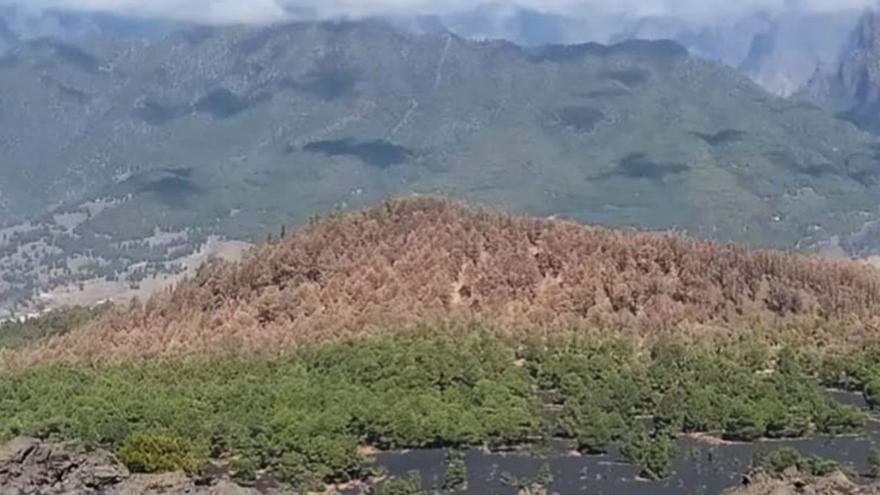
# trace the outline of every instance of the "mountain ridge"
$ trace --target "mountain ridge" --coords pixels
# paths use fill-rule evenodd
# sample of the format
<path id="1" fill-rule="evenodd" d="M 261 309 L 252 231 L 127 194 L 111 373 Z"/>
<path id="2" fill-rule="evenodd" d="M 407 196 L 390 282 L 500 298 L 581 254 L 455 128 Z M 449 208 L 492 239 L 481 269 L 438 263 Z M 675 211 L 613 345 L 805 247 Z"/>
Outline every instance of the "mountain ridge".
<path id="1" fill-rule="evenodd" d="M 680 230 L 699 237 L 815 251 L 832 248 L 854 255 L 868 255 L 880 246 L 864 229 L 876 216 L 877 141 L 809 105 L 773 97 L 735 70 L 692 57 L 673 42 L 634 41 L 610 47 L 594 44 L 523 49 L 507 42 L 471 42 L 450 34 L 413 35 L 377 22 L 296 23 L 265 28 L 197 28 L 157 42 L 72 42 L 41 38 L 20 44 L 2 70 L 0 173 L 0 214 L 14 230 L 0 245 L 1 290 L 20 299 L 46 287 L 98 278 L 128 278 L 135 285 L 144 262 L 150 275 L 174 272 L 175 261 L 213 236 L 254 241 L 323 212 L 364 207 L 391 197 L 413 193 L 438 194 L 540 216 L 551 215 L 610 226 L 654 230 Z M 158 229 L 184 239 L 167 246 L 148 241 Z"/>

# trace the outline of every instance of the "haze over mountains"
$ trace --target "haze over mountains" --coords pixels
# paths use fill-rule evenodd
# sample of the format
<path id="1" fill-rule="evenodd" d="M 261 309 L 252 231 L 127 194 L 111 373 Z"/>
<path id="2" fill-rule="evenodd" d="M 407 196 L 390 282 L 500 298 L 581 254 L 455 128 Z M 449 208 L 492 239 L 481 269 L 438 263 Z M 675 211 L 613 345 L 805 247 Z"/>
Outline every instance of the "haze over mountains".
<path id="1" fill-rule="evenodd" d="M 693 54 L 739 69 L 769 91 L 784 96 L 789 96 L 806 85 L 814 74 L 836 65 L 864 9 L 842 5 L 819 12 L 797 7 L 796 1 L 788 8 L 743 8 L 727 16 L 696 19 L 670 13 L 652 15 L 597 13 L 591 10 L 589 15 L 575 16 L 543 13 L 527 9 L 479 7 L 467 12 L 433 19 L 434 25 L 441 25 L 463 36 L 478 39 L 501 38 L 532 46 L 551 43 L 578 43 L 589 42 L 614 43 L 632 39 L 660 40 L 669 39 L 678 42 Z"/>
<path id="2" fill-rule="evenodd" d="M 819 0 L 759 0 L 721 5 L 683 0 L 673 2 L 580 0 L 553 2 L 516 1 L 427 3 L 423 2 L 325 2 L 266 0 L 256 3 L 236 1 L 190 0 L 188 4 L 154 2 L 121 7 L 113 3 L 87 5 L 98 12 L 69 10 L 82 5 L 75 0 L 45 0 L 22 2 L 7 0 L 8 6 L 0 8 L 0 15 L 13 32 L 22 37 L 56 36 L 67 38 L 102 35 L 132 39 L 156 39 L 186 25 L 187 21 L 220 25 L 337 19 L 383 18 L 403 29 L 418 32 L 451 32 L 472 40 L 504 39 L 525 46 L 594 42 L 609 44 L 632 39 L 673 39 L 695 54 L 741 70 L 771 92 L 787 96 L 802 88 L 816 72 L 835 68 L 864 10 L 877 6 L 870 0 L 827 1 Z"/>
<path id="3" fill-rule="evenodd" d="M 862 128 L 875 133 L 880 132 L 880 118 L 878 112 L 880 101 L 880 14 L 873 12 L 865 12 L 860 18 L 859 22 L 841 56 L 839 63 L 829 72 L 816 74 L 802 95 L 838 113 L 841 117 L 851 121 Z"/>

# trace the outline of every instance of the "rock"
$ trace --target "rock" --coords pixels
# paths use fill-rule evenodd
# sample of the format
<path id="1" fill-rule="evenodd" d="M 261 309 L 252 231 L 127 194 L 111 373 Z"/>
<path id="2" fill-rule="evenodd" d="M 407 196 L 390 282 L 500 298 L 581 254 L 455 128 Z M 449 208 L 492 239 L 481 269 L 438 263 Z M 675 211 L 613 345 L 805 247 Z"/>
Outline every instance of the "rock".
<path id="1" fill-rule="evenodd" d="M 33 449 L 39 444 L 38 440 L 27 437 L 20 437 L 11 441 L 0 449 L 0 469 L 11 463 L 15 463 L 19 464 L 23 462 L 24 458 L 28 456 Z"/>
<path id="2" fill-rule="evenodd" d="M 792 486 L 779 486 L 774 488 L 770 495 L 794 495 L 797 493 L 795 488 Z"/>
<path id="3" fill-rule="evenodd" d="M 838 471 L 827 477 L 828 481 L 832 483 L 836 483 L 841 485 L 850 484 L 849 480 L 844 473 Z"/>
<path id="4" fill-rule="evenodd" d="M 868 10 L 861 17 L 840 57 L 836 70 L 829 74 L 818 71 L 809 82 L 802 95 L 813 102 L 824 105 L 865 130 L 876 133 L 880 133 L 880 69 L 880 12 Z"/>
<path id="5" fill-rule="evenodd" d="M 260 493 L 253 489 L 241 487 L 227 480 L 214 480 L 206 485 L 196 483 L 184 473 L 144 474 L 132 474 L 110 453 L 103 450 L 88 450 L 81 446 L 71 443 L 50 443 L 22 436 L 0 447 L 0 495 L 59 495 L 63 494 L 154 495 L 255 495 Z"/>
<path id="6" fill-rule="evenodd" d="M 115 487 L 110 493 L 113 495 L 138 495 L 208 493 L 201 486 L 202 490 L 197 490 L 192 481 L 183 473 L 162 473 L 164 474 L 134 475 L 124 482 Z"/>
<path id="7" fill-rule="evenodd" d="M 796 467 L 788 467 L 782 472 L 783 477 L 792 479 L 792 481 L 796 483 L 797 481 L 793 479 L 798 475 L 798 471 Z"/>
<path id="8" fill-rule="evenodd" d="M 778 478 L 763 476 L 754 476 L 749 483 L 740 488 L 727 491 L 725 495 L 874 495 L 880 495 L 880 485 L 859 485 L 851 481 L 843 473 L 837 472 L 825 477 L 805 477 L 798 475 L 784 475 Z"/>
<path id="9" fill-rule="evenodd" d="M 109 453 L 102 451 L 88 451 L 82 447 L 72 444 L 56 444 L 44 443 L 32 438 L 22 437 L 10 442 L 0 449 L 0 494 L 37 493 L 43 494 L 64 493 L 93 493 L 102 492 L 130 477 L 128 470 Z"/>
<path id="10" fill-rule="evenodd" d="M 228 481 L 222 480 L 210 487 L 209 494 L 212 495 L 257 495 L 259 492 L 253 489 L 242 487 Z"/>

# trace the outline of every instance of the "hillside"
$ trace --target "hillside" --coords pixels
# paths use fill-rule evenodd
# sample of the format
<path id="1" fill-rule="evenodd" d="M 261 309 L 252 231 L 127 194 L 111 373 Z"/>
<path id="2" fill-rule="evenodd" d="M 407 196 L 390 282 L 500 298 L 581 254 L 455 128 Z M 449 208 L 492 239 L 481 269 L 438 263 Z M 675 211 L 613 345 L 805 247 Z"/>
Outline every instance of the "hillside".
<path id="1" fill-rule="evenodd" d="M 792 336 L 838 347 L 872 336 L 880 295 L 880 272 L 865 265 L 703 242 L 670 235 L 637 234 L 478 210 L 440 200 L 420 198 L 394 201 L 363 211 L 314 222 L 285 239 L 254 249 L 239 263 L 219 261 L 204 266 L 195 277 L 153 296 L 146 304 L 126 306 L 76 330 L 22 352 L 23 360 L 142 357 L 227 352 L 274 352 L 304 344 L 360 336 L 375 336 L 413 325 L 478 321 L 509 333 L 527 332 L 538 336 L 570 331 L 653 340 L 659 336 L 717 335 L 723 338 L 744 334 L 782 340 Z"/>
<path id="2" fill-rule="evenodd" d="M 864 236 L 862 228 L 876 218 L 877 161 L 875 140 L 815 107 L 774 97 L 735 71 L 691 56 L 672 41 L 523 48 L 505 42 L 470 42 L 447 33 L 404 34 L 376 21 L 351 23 L 302 23 L 259 28 L 202 28 L 183 31 L 156 42 L 112 40 L 98 36 L 75 42 L 44 38 L 17 42 L 0 62 L 0 222 L 11 226 L 0 233 L 0 290 L 7 301 L 31 297 L 36 290 L 98 278 L 119 279 L 136 284 L 146 276 L 179 272 L 174 261 L 195 251 L 212 236 L 254 241 L 318 214 L 361 207 L 404 193 L 433 193 L 539 216 L 555 216 L 607 226 L 681 230 L 700 238 L 738 241 L 763 246 L 868 254 L 878 247 L 874 236 Z"/>
<path id="3" fill-rule="evenodd" d="M 880 406 L 880 351 L 877 346 L 880 271 L 864 264 L 711 243 L 668 234 L 642 234 L 495 212 L 433 198 L 414 197 L 313 221 L 281 239 L 254 248 L 239 262 L 215 260 L 197 274 L 142 304 L 136 302 L 91 312 L 75 309 L 0 327 L 0 426 L 0 470 L 0 481 L 14 487 L 75 487 L 92 480 L 82 493 L 98 493 L 150 480 L 186 490 L 231 482 L 289 493 L 429 493 L 519 493 L 517 487 L 544 486 L 564 495 L 598 488 L 609 493 L 657 493 L 665 485 L 677 493 L 720 493 L 748 473 L 826 475 L 843 465 L 783 449 L 776 453 L 748 444 L 763 439 L 800 439 L 822 435 L 822 441 L 874 442 L 867 408 Z M 83 469 L 58 469 L 41 451 L 83 460 Z M 504 458 L 517 463 L 539 461 L 543 467 L 497 475 Z M 96 486 L 91 473 L 116 473 Z M 408 454 L 437 455 L 404 462 Z M 734 462 L 716 461 L 735 452 Z M 406 473 L 392 467 L 403 460 Z"/>

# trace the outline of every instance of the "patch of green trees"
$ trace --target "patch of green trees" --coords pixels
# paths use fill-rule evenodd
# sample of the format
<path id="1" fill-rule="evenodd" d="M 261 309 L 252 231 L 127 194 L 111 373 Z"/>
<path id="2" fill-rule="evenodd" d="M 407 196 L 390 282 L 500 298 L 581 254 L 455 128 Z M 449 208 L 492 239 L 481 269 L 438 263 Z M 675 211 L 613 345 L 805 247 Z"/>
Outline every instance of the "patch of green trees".
<path id="1" fill-rule="evenodd" d="M 21 320 L 15 319 L 0 323 L 0 349 L 14 349 L 37 340 L 66 333 L 94 318 L 104 309 L 102 307 L 92 308 L 74 306 L 51 311 L 38 317 Z"/>
<path id="2" fill-rule="evenodd" d="M 349 481 L 364 474 L 357 447 L 368 444 L 385 449 L 475 445 L 514 445 L 541 434 L 541 408 L 527 371 L 514 365 L 511 349 L 479 341 L 469 344 L 413 340 L 345 344 L 303 351 L 291 357 L 273 360 L 227 359 L 130 363 L 96 368 L 84 365 L 60 365 L 0 376 L 0 436 L 3 440 L 22 433 L 47 438 L 70 438 L 114 449 L 137 471 L 192 468 L 192 460 L 228 463 L 241 481 L 252 480 L 256 471 L 267 469 L 282 480 L 300 486 Z"/>
<path id="3" fill-rule="evenodd" d="M 864 426 L 865 413 L 855 407 L 838 404 L 825 393 L 813 373 L 800 365 L 797 357 L 785 352 L 763 364 L 771 370 L 758 369 L 739 352 L 700 350 L 677 345 L 656 346 L 650 354 L 641 354 L 618 345 L 601 345 L 594 347 L 577 347 L 562 349 L 548 349 L 533 361 L 537 383 L 542 387 L 559 391 L 563 411 L 559 419 L 559 433 L 575 440 L 580 450 L 588 454 L 605 453 L 609 445 L 623 440 L 625 432 L 632 431 L 637 417 L 650 417 L 655 430 L 676 433 L 716 433 L 729 440 L 752 441 L 762 438 L 794 438 L 816 433 L 837 435 L 857 431 Z"/>
<path id="4" fill-rule="evenodd" d="M 362 478 L 370 473 L 357 451 L 366 444 L 380 449 L 483 446 L 506 447 L 531 444 L 551 435 L 567 438 L 585 454 L 606 453 L 612 445 L 620 446 L 623 457 L 637 465 L 645 478 L 667 477 L 676 456 L 675 437 L 682 433 L 712 433 L 735 440 L 849 433 L 863 427 L 864 411 L 833 402 L 822 387 L 841 380 L 870 397 L 878 394 L 870 380 L 879 364 L 871 352 L 839 362 L 786 351 L 747 352 L 742 348 L 708 349 L 667 344 L 644 350 L 620 343 L 515 343 L 476 332 L 470 338 L 413 337 L 343 343 L 307 348 L 282 358 L 213 358 L 104 365 L 56 365 L 0 375 L 0 441 L 26 433 L 44 438 L 75 439 L 114 450 L 135 471 L 196 470 L 210 462 L 227 466 L 240 482 L 254 481 L 258 472 L 268 471 L 277 479 L 305 489 Z M 447 459 L 446 491 L 466 491 L 466 469 L 459 453 Z M 390 480 L 383 489 L 392 494 L 405 489 L 406 480 Z M 547 429 L 546 409 L 559 409 Z"/>

